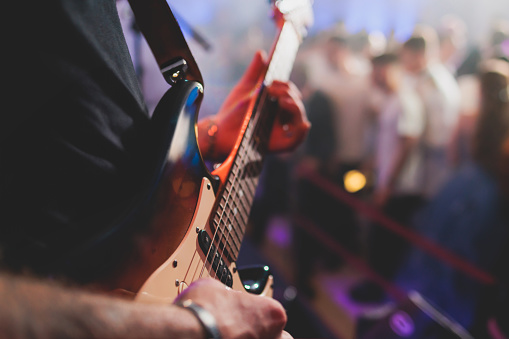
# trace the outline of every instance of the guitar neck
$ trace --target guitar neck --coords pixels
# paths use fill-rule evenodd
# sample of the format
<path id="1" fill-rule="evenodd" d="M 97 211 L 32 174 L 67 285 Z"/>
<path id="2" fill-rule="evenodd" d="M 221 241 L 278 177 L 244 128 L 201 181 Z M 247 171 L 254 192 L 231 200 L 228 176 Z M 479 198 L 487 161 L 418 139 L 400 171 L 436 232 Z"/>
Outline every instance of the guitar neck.
<path id="1" fill-rule="evenodd" d="M 275 80 L 288 81 L 290 76 L 301 41 L 301 37 L 293 25 L 289 22 L 285 22 L 280 30 L 277 38 L 273 46 L 268 69 L 265 77 L 264 84 L 267 85 L 271 84 Z"/>
<path id="2" fill-rule="evenodd" d="M 301 40 L 299 35 L 290 22 L 285 22 L 279 31 L 271 52 L 267 69 L 262 85 L 252 110 L 248 117 L 249 121 L 236 151 L 230 171 L 218 196 L 216 205 L 211 218 L 212 228 L 220 233 L 231 260 L 236 260 L 239 252 L 241 243 L 244 236 L 260 175 L 274 118 L 276 105 L 267 94 L 265 89 L 275 80 L 288 81 Z"/>

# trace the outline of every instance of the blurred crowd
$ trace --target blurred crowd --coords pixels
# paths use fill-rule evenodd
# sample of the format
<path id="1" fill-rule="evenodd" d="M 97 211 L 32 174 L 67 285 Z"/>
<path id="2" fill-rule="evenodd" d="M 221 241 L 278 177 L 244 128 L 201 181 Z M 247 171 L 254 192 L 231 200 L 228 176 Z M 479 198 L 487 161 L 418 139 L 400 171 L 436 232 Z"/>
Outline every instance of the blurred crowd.
<path id="1" fill-rule="evenodd" d="M 340 25 L 309 40 L 300 54 L 292 78 L 302 91 L 312 128 L 306 143 L 296 156 L 274 158 L 269 164 L 272 175 L 267 175 L 265 186 L 273 188 L 272 209 L 280 200 L 294 203 L 280 205 L 280 212 L 307 216 L 350 251 L 365 257 L 369 265 L 377 274 L 407 290 L 417 290 L 474 333 L 484 333 L 488 321 L 506 313 L 509 303 L 497 310 L 507 291 L 507 245 L 509 238 L 508 216 L 509 178 L 509 22 L 496 22 L 482 45 L 469 45 L 465 24 L 456 17 L 446 16 L 438 27 L 417 26 L 412 36 L 402 42 L 376 34 L 350 34 Z M 355 197 L 377 208 L 392 220 L 415 231 L 498 278 L 497 287 L 487 287 L 410 244 L 384 227 L 359 215 L 348 201 L 337 201 L 299 176 L 309 172 L 325 177 Z M 314 268 L 335 269 L 342 264 L 305 234 L 296 236 L 297 279 L 301 290 L 312 296 L 311 277 Z M 377 284 L 367 280 L 350 290 L 350 297 L 359 302 L 385 302 L 388 298 Z M 273 173 L 292 173 L 286 199 L 280 196 L 281 183 Z M 352 174 L 362 176 L 361 185 L 351 185 Z M 508 320 L 498 322 L 506 325 Z"/>

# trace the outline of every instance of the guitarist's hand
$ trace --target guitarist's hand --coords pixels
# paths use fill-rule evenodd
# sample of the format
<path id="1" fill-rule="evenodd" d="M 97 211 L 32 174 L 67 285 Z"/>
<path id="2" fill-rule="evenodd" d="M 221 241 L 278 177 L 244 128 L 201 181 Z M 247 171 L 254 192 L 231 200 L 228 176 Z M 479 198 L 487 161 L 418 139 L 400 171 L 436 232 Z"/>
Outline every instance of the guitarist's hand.
<path id="1" fill-rule="evenodd" d="M 195 282 L 178 297 L 178 300 L 185 300 L 190 299 L 214 315 L 219 329 L 224 339 L 244 338 L 275 339 L 292 338 L 287 332 L 283 331 L 287 319 L 285 311 L 281 305 L 273 299 L 261 296 L 257 296 L 228 289 L 221 283 L 213 279 L 203 279 Z"/>
<path id="2" fill-rule="evenodd" d="M 262 77 L 267 68 L 266 57 L 263 52 L 258 51 L 253 60 L 243 76 L 227 98 L 216 115 L 201 120 L 198 124 L 198 138 L 200 147 L 206 158 L 213 160 L 222 160 L 227 157 L 236 142 L 250 104 L 258 92 L 262 81 Z M 307 119 L 299 90 L 293 83 L 274 81 L 267 89 L 269 95 L 277 101 L 278 105 L 277 113 L 269 142 L 269 151 L 274 152 L 290 151 L 297 147 L 304 139 L 311 125 Z"/>

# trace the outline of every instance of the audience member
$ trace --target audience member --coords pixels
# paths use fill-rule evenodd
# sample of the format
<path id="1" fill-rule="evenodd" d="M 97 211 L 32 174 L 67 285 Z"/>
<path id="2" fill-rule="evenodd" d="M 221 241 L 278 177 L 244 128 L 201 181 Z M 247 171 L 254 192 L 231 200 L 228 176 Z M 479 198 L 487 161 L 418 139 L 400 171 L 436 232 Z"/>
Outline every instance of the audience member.
<path id="1" fill-rule="evenodd" d="M 491 35 L 489 43 L 484 52 L 484 56 L 486 59 L 491 58 L 503 59 L 509 62 L 509 46 L 508 48 L 509 40 L 509 21 L 505 20 L 499 20 L 493 24 L 492 29 Z"/>
<path id="2" fill-rule="evenodd" d="M 507 204 L 508 193 L 504 189 L 508 179 L 507 168 L 507 155 L 504 147 L 509 141 L 509 112 L 508 93 L 509 65 L 503 61 L 491 60 L 483 66 L 480 78 L 481 88 L 481 107 L 475 135 L 474 158 L 473 164 L 460 170 L 455 177 L 450 180 L 419 216 L 416 226 L 418 232 L 473 264 L 492 274 L 496 274 L 502 269 L 507 276 L 506 261 L 502 266 L 496 267 L 509 239 Z M 494 306 L 493 300 L 486 299 L 485 288 L 479 281 L 466 275 L 439 258 L 435 258 L 415 248 L 397 278 L 398 283 L 406 289 L 419 291 L 464 326 L 470 327 L 479 322 L 485 325 L 488 312 L 493 310 Z M 487 337 L 473 332 L 475 337 Z"/>
<path id="3" fill-rule="evenodd" d="M 450 162 L 453 167 L 458 168 L 470 162 L 472 159 L 471 139 L 472 140 L 479 111 L 480 92 L 478 79 L 477 75 L 471 74 L 463 75 L 458 78 L 458 83 L 461 95 L 461 100 L 458 120 L 453 133 L 449 147 L 448 154 Z"/>
<path id="4" fill-rule="evenodd" d="M 410 88 L 401 87 L 401 71 L 396 54 L 384 54 L 373 59 L 373 72 L 372 77 L 374 85 L 380 89 L 385 95 L 386 99 L 379 112 L 378 119 L 378 133 L 376 159 L 377 178 L 375 186 L 375 200 L 378 206 L 385 206 L 389 200 L 393 198 L 406 196 L 405 200 L 418 196 L 420 201 L 422 194 L 422 180 L 420 176 L 421 158 L 419 143 L 424 127 L 425 120 L 422 104 L 416 93 Z"/>
<path id="5" fill-rule="evenodd" d="M 467 40 L 467 29 L 465 24 L 461 19 L 456 16 L 451 15 L 447 15 L 442 18 L 438 29 L 437 30 L 439 41 L 440 62 L 452 73 L 456 75 L 458 70 L 462 67 L 463 63 L 468 55 Z"/>
<path id="6" fill-rule="evenodd" d="M 368 121 L 366 113 L 366 91 L 368 87 L 368 80 L 364 69 L 350 50 L 348 38 L 344 36 L 332 36 L 326 44 L 325 49 L 327 64 L 327 71 L 323 76 L 318 88 L 331 98 L 334 106 L 335 117 L 335 129 L 338 135 L 336 147 L 337 148 L 336 161 L 339 166 L 339 177 L 342 178 L 343 174 L 352 169 L 358 169 L 366 156 L 366 128 Z"/>
<path id="7" fill-rule="evenodd" d="M 411 88 L 401 86 L 401 79 L 402 75 L 397 56 L 393 54 L 384 54 L 372 59 L 373 67 L 372 80 L 374 85 L 385 97 L 385 101 L 380 105 L 378 115 L 378 136 L 376 144 L 376 155 L 375 168 L 377 172 L 374 195 L 375 204 L 382 208 L 387 216 L 403 225 L 409 225 L 413 215 L 423 204 L 422 152 L 419 142 L 425 126 L 424 113 L 421 101 L 415 92 Z M 406 242 L 396 235 L 381 226 L 375 225 L 371 230 L 368 242 L 369 264 L 377 273 L 390 280 L 399 266 L 401 259 L 407 248 Z M 357 286 L 352 291 L 352 297 L 360 301 L 377 301 L 383 297 L 383 291 L 375 284 L 367 282 Z"/>
<path id="8" fill-rule="evenodd" d="M 471 141 L 473 137 L 474 132 L 479 112 L 480 100 L 480 88 L 479 80 L 477 76 L 479 64 L 481 61 L 481 52 L 478 48 L 475 61 L 472 54 L 468 56 L 461 68 L 457 73 L 457 79 L 461 94 L 460 112 L 458 121 L 454 131 L 450 146 L 449 154 L 451 162 L 454 166 L 459 167 L 471 161 L 472 157 Z M 509 41 L 509 23 L 505 21 L 498 21 L 493 25 L 491 35 L 488 44 L 484 48 L 484 57 L 487 59 L 494 58 L 508 60 L 509 52 L 509 42 L 505 42 L 508 47 L 504 50 L 504 41 Z M 470 68 L 472 71 L 466 72 L 466 62 L 471 62 Z"/>
<path id="9" fill-rule="evenodd" d="M 322 59 L 324 63 L 307 61 L 309 84 L 313 89 L 313 95 L 309 98 L 308 105 L 314 106 L 307 109 L 314 111 L 315 125 L 315 135 L 310 135 L 308 140 L 305 161 L 309 163 L 316 160 L 321 161 L 326 158 L 326 166 L 321 167 L 322 175 L 326 171 L 329 178 L 340 186 L 344 188 L 344 176 L 348 171 L 361 168 L 366 155 L 366 145 L 368 118 L 366 111 L 366 104 L 368 79 L 366 69 L 361 61 L 351 50 L 349 36 L 343 33 L 336 33 L 331 37 L 327 37 L 320 49 L 320 55 L 314 55 L 313 60 Z M 327 230 L 331 236 L 353 252 L 358 252 L 360 247 L 358 237 L 358 222 L 355 212 L 347 204 L 331 199 L 315 187 L 312 193 L 308 192 L 299 194 L 322 198 L 305 200 L 309 203 L 305 209 L 319 226 Z M 325 264 L 328 269 L 337 269 L 340 263 L 337 258 L 330 256 Z M 324 104 L 327 97 L 327 106 L 331 108 L 332 117 L 328 112 L 323 112 L 320 106 Z M 320 209 L 313 208 L 320 204 Z"/>
<path id="10" fill-rule="evenodd" d="M 316 223 L 339 240 L 352 243 L 353 233 L 347 233 L 345 238 L 345 232 L 341 231 L 341 227 L 337 227 L 337 222 L 330 223 L 337 220 L 337 202 L 321 190 L 305 179 L 299 178 L 299 171 L 313 171 L 334 180 L 335 173 L 333 160 L 336 153 L 336 144 L 337 132 L 334 122 L 334 110 L 333 105 L 329 97 L 321 91 L 314 89 L 309 80 L 308 69 L 303 63 L 295 67 L 292 79 L 301 91 L 308 116 L 313 127 L 310 131 L 306 140 L 294 158 L 296 176 L 297 198 L 295 209 Z M 295 269 L 296 281 L 298 289 L 309 296 L 313 295 L 311 280 L 317 269 L 317 263 L 329 261 L 335 256 L 325 249 L 322 244 L 310 238 L 306 232 L 296 229 L 295 234 Z"/>
<path id="11" fill-rule="evenodd" d="M 458 85 L 451 73 L 439 62 L 437 57 L 438 49 L 435 32 L 430 28 L 422 28 L 403 45 L 401 51 L 401 61 L 408 74 L 407 85 L 415 89 L 421 99 L 424 106 L 426 124 L 423 136 L 422 143 L 424 154 L 424 177 L 425 197 L 430 198 L 438 191 L 451 174 L 451 167 L 447 157 L 447 152 L 458 119 L 460 96 Z"/>

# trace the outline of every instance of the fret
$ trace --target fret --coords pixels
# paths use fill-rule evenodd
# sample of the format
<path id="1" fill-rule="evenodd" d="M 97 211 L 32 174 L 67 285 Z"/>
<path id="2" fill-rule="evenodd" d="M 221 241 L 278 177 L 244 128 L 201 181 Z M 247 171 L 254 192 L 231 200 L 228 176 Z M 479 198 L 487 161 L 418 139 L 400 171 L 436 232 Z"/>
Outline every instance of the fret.
<path id="1" fill-rule="evenodd" d="M 233 215 L 237 217 L 239 214 L 240 213 L 241 213 L 240 209 L 243 207 L 238 205 L 240 204 L 237 203 L 238 199 L 233 202 L 234 204 L 234 206 Z"/>
<path id="2" fill-rule="evenodd" d="M 235 260 L 238 254 L 239 250 L 234 247 L 229 240 L 226 240 L 222 238 L 219 238 L 221 239 L 215 241 L 216 245 L 217 245 L 216 248 L 215 255 L 225 256 L 226 258 L 230 258 L 233 260 Z"/>
<path id="3" fill-rule="evenodd" d="M 229 215 L 224 213 L 225 212 L 221 213 L 218 212 L 220 211 L 216 212 L 216 216 L 213 220 L 214 226 L 218 227 L 222 230 L 225 229 L 227 224 L 232 224 L 232 221 Z M 240 242 L 242 242 L 242 238 L 243 234 L 244 233 L 240 234 L 237 232 L 237 228 L 233 227 L 235 232 L 235 236 L 238 241 L 240 247 Z"/>
<path id="4" fill-rule="evenodd" d="M 258 162 L 251 162 L 248 167 L 247 165 L 244 173 L 243 180 L 249 180 L 254 178 L 258 178 L 261 173 L 262 168 L 261 161 L 256 161 Z"/>
<path id="5" fill-rule="evenodd" d="M 249 203 L 246 199 L 247 198 L 241 198 L 243 199 L 239 199 L 241 208 L 240 211 L 244 215 L 245 215 L 249 216 L 251 207 Z M 247 219 L 246 222 L 247 224 Z"/>
<path id="6" fill-rule="evenodd" d="M 238 215 L 240 213 L 241 215 L 245 215 L 247 211 L 248 214 L 249 212 L 250 207 L 246 207 L 245 203 L 244 205 L 245 198 L 236 197 L 238 198 L 234 201 L 236 212 L 236 214 L 234 211 L 234 215 Z M 244 223 L 245 224 L 247 223 L 247 219 L 242 218 L 244 219 L 242 220 Z M 237 201 L 240 201 L 241 203 L 242 204 L 238 204 Z"/>
<path id="7" fill-rule="evenodd" d="M 228 232 L 231 234 L 235 235 L 235 238 L 238 242 L 238 247 L 240 247 L 240 244 L 242 240 L 242 237 L 239 236 L 235 227 L 233 227 L 234 222 L 233 218 L 230 218 L 230 216 L 228 216 L 226 222 L 224 223 L 225 227 L 225 229 L 228 229 Z"/>
<path id="8" fill-rule="evenodd" d="M 252 179 L 246 178 L 242 181 L 243 186 L 242 184 L 243 187 L 248 189 L 250 193 L 250 194 L 246 196 L 251 199 L 254 198 L 256 191 L 256 185 L 254 184 Z"/>
<path id="9" fill-rule="evenodd" d="M 219 220 L 215 219 L 214 218 L 213 223 L 216 229 L 222 233 L 220 234 L 226 234 L 227 229 L 230 233 L 231 232 L 230 228 L 227 226 L 225 225 L 231 225 L 231 220 L 228 220 L 228 222 L 220 222 Z M 237 240 L 242 240 L 238 237 L 237 235 Z M 233 226 L 232 229 L 233 231 Z"/>
<path id="10" fill-rule="evenodd" d="M 244 142 L 242 142 L 239 147 L 239 153 L 241 154 L 245 151 L 246 147 L 244 144 Z M 245 132 L 248 133 L 248 131 Z"/>
<path id="11" fill-rule="evenodd" d="M 240 210 L 246 207 L 236 205 L 234 215 L 233 213 L 233 217 L 235 220 L 235 225 L 239 225 L 241 227 L 242 235 L 244 230 L 244 229 L 247 224 L 248 220 L 245 216 L 246 214 L 242 211 Z"/>
<path id="12" fill-rule="evenodd" d="M 231 231 L 227 225 L 233 225 L 232 221 L 229 216 L 224 217 L 224 214 L 223 214 L 219 216 L 219 220 L 217 217 L 213 219 L 214 226 L 218 227 L 223 234 L 227 228 L 231 233 Z M 240 244 L 242 240 L 243 234 L 243 232 L 240 236 L 236 228 L 232 226 L 232 228 L 234 231 L 234 233 L 236 241 L 236 245 L 240 248 Z"/>
<path id="13" fill-rule="evenodd" d="M 239 241 L 240 242 L 241 242 L 244 234 L 244 229 L 247 222 L 244 218 L 240 219 L 238 217 L 243 215 L 241 213 L 239 216 L 238 211 L 236 214 L 232 214 L 229 218 L 229 223 L 231 224 L 234 231 Z"/>
<path id="14" fill-rule="evenodd" d="M 240 188 L 237 196 L 238 200 L 244 201 L 248 201 L 249 197 L 253 195 L 249 190 L 249 188 L 246 188 L 243 182 L 239 182 L 239 188 Z M 250 206 L 249 207 L 250 209 Z"/>
<path id="15" fill-rule="evenodd" d="M 237 171 L 239 167 L 237 163 L 238 162 L 234 162 L 232 167 L 232 171 L 233 173 Z"/>
<path id="16" fill-rule="evenodd" d="M 219 205 L 221 209 L 217 209 L 213 220 L 214 226 L 223 228 L 225 224 L 230 223 L 233 225 L 234 232 L 236 237 L 240 242 L 243 237 L 248 220 L 251 203 L 246 196 L 243 196 L 231 201 L 226 202 L 226 198 L 222 197 Z M 242 193 L 242 190 L 238 191 Z M 235 213 L 235 208 L 237 213 Z"/>
<path id="17" fill-rule="evenodd" d="M 215 239 L 214 238 L 215 242 L 219 244 L 218 247 L 222 249 L 224 248 L 224 244 L 226 243 L 226 249 L 232 257 L 234 257 L 238 255 L 240 249 L 241 241 L 237 240 L 233 237 L 231 232 L 225 232 L 227 227 L 223 228 L 220 227 Z"/>
<path id="18" fill-rule="evenodd" d="M 226 230 L 227 228 L 228 232 L 235 243 L 237 248 L 240 248 L 241 240 L 242 242 L 242 237 L 238 235 L 237 231 L 235 227 L 233 227 L 233 220 L 228 220 L 228 221 L 225 225 L 224 229 Z"/>
<path id="19" fill-rule="evenodd" d="M 228 252 L 232 257 L 236 257 L 238 254 L 240 250 L 240 242 L 238 243 L 230 237 L 227 237 L 226 240 L 227 247 L 226 249 Z M 222 248 L 221 244 L 220 247 Z"/>
<path id="20" fill-rule="evenodd" d="M 221 211 L 224 211 L 226 204 L 226 199 L 223 197 L 219 203 L 219 207 L 221 208 Z"/>
<path id="21" fill-rule="evenodd" d="M 232 210 L 232 204 L 235 202 L 231 199 L 231 195 L 228 199 L 224 196 L 223 195 L 219 203 L 220 210 L 221 214 L 227 213 L 229 215 Z"/>
<path id="22" fill-rule="evenodd" d="M 230 237 L 231 233 L 232 232 L 229 233 L 225 232 L 227 228 L 225 227 L 217 227 L 218 230 L 214 240 L 219 243 L 224 243 L 225 241 L 230 248 L 232 253 L 238 252 L 240 248 L 240 241 L 237 242 L 233 237 Z M 232 242 L 234 246 L 235 244 L 235 249 L 232 245 Z"/>

